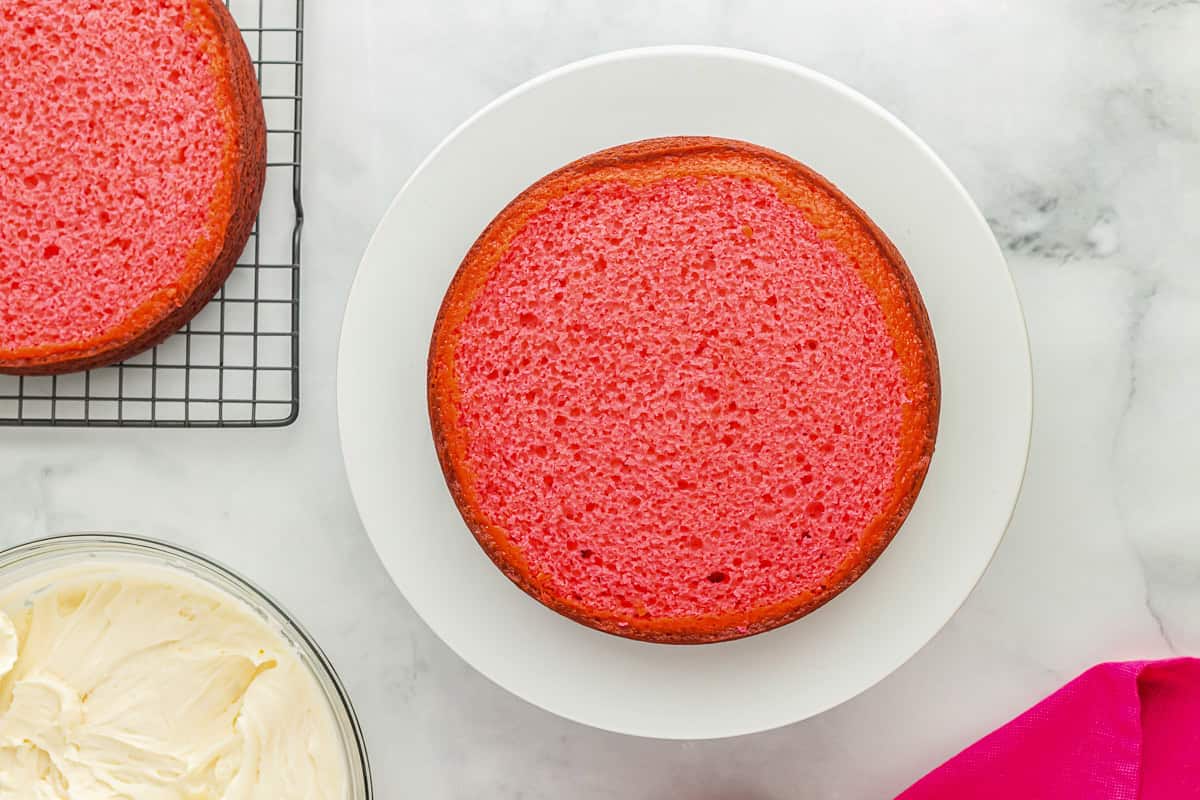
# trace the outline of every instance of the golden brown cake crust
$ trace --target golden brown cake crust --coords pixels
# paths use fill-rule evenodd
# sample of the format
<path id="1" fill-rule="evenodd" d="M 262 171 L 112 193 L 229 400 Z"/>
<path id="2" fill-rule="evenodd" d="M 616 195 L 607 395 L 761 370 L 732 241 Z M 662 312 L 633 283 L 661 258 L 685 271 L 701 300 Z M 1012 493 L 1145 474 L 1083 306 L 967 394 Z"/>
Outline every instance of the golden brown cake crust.
<path id="1" fill-rule="evenodd" d="M 495 564 L 520 588 L 552 609 L 583 624 L 611 634 L 657 643 L 694 644 L 724 641 L 763 632 L 795 620 L 823 605 L 859 578 L 891 542 L 910 511 L 923 484 L 936 439 L 940 407 L 940 375 L 932 328 L 918 288 L 899 251 L 871 219 L 836 187 L 808 167 L 775 151 L 740 141 L 708 137 L 673 137 L 634 142 L 591 154 L 540 179 L 506 206 L 476 240 L 451 282 L 435 323 L 428 362 L 428 400 L 433 438 L 448 488 L 469 529 Z M 889 500 L 861 537 L 859 546 L 842 562 L 819 593 L 804 592 L 785 601 L 743 613 L 711 615 L 684 619 L 623 617 L 591 609 L 558 594 L 531 573 L 520 550 L 510 542 L 504 530 L 485 517 L 480 508 L 466 455 L 466 433 L 457 423 L 458 390 L 454 365 L 460 327 L 492 270 L 529 219 L 556 198 L 590 183 L 617 180 L 637 186 L 668 178 L 728 176 L 767 181 L 825 237 L 854 262 L 861 278 L 878 300 L 897 353 L 909 400 L 902 412 L 899 455 Z"/>
<path id="2" fill-rule="evenodd" d="M 175 295 L 158 296 L 134 312 L 130 319 L 105 336 L 67 348 L 5 355 L 0 351 L 0 373 L 20 375 L 47 375 L 81 371 L 117 363 L 155 346 L 183 327 L 210 301 L 231 273 L 249 238 L 260 205 L 266 176 L 266 123 L 254 66 L 236 22 L 222 0 L 190 0 L 191 23 L 210 34 L 207 38 L 222 112 L 227 110 L 235 136 L 226 155 L 223 181 L 219 186 L 210 217 L 216 221 L 207 242 L 200 242 L 179 282 L 185 290 Z"/>

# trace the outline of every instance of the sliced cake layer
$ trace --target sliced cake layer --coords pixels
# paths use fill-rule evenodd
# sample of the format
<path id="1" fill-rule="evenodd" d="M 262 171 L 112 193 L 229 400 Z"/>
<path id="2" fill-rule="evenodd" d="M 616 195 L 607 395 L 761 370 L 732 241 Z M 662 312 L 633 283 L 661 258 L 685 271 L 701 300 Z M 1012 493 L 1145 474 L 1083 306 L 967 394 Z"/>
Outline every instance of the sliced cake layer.
<path id="1" fill-rule="evenodd" d="M 788 621 L 816 607 L 859 576 L 890 540 L 914 499 L 931 452 L 937 416 L 936 362 L 928 323 L 904 264 L 865 216 L 820 178 L 783 156 L 741 143 L 701 138 L 640 143 L 599 154 L 546 178 L 512 203 L 477 242 L 451 286 L 434 337 L 430 369 L 430 407 L 444 469 L 463 515 L 487 551 L 517 583 L 556 610 L 609 632 L 659 641 L 708 641 L 745 635 Z"/>
<path id="2" fill-rule="evenodd" d="M 0 13 L 0 125 L 0 261 L 0 371 L 30 373 L 74 370 L 116 361 L 158 342 L 186 322 L 212 295 L 231 270 L 248 237 L 261 195 L 265 168 L 265 125 L 252 65 L 241 35 L 224 5 L 216 0 L 172 0 L 148 4 L 139 0 L 58 0 L 6 3 Z"/>

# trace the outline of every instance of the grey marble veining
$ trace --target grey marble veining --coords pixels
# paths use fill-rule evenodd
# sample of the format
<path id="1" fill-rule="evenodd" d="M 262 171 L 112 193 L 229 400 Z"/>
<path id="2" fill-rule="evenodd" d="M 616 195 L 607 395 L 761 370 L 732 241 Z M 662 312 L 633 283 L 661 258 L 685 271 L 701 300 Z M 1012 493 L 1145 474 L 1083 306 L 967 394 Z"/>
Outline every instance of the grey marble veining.
<path id="1" fill-rule="evenodd" d="M 218 432 L 6 431 L 0 434 L 0 545 L 71 529 L 117 529 L 157 535 L 203 550 L 249 574 L 296 612 L 338 664 L 363 716 L 381 798 L 782 800 L 886 797 L 1095 661 L 1200 652 L 1200 212 L 1200 5 L 1192 0 L 922 0 L 689 2 L 341 0 L 309 3 L 307 54 L 303 408 L 300 423 L 284 431 Z M 340 315 L 355 268 L 375 224 L 407 175 L 444 134 L 493 96 L 548 68 L 606 50 L 678 41 L 744 47 L 795 60 L 845 81 L 891 109 L 939 152 L 976 198 L 1007 252 L 1028 317 L 1036 379 L 1034 439 L 1026 485 L 1008 536 L 979 587 L 948 627 L 908 665 L 861 697 L 806 723 L 745 739 L 685 744 L 628 739 L 561 721 L 505 694 L 460 662 L 416 618 L 378 563 L 354 511 L 338 453 L 333 380 Z"/>

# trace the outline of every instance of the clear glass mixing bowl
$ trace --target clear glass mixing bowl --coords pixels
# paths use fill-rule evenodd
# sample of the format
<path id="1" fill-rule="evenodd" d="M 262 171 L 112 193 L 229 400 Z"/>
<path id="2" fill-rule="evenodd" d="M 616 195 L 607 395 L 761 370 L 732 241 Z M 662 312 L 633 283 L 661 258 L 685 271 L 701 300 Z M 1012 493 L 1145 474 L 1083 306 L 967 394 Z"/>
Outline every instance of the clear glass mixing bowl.
<path id="1" fill-rule="evenodd" d="M 268 625 L 283 637 L 310 671 L 328 703 L 344 753 L 349 786 L 347 800 L 372 800 L 373 794 L 368 756 L 361 729 L 348 694 L 329 660 L 313 639 L 278 602 L 247 579 L 228 568 L 203 556 L 172 544 L 132 535 L 105 533 L 83 533 L 42 539 L 0 551 L 0 584 L 16 581 L 58 568 L 84 565 L 90 560 L 102 563 L 130 562 L 177 569 L 239 599 L 267 621 Z"/>

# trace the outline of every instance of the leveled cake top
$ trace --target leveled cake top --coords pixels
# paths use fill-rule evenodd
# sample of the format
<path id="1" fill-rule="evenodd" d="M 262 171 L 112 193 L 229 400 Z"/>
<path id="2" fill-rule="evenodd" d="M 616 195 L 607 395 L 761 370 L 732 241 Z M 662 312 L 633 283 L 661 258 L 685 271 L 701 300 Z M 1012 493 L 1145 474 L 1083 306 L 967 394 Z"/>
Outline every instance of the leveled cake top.
<path id="1" fill-rule="evenodd" d="M 552 200 L 517 232 L 473 300 L 458 333 L 454 362 L 458 417 L 479 511 L 522 555 L 535 582 L 572 603 L 619 616 L 679 617 L 735 613 L 826 590 L 826 583 L 889 501 L 896 472 L 906 391 L 901 367 L 879 303 L 850 260 L 767 182 L 735 177 L 671 177 L 638 186 L 612 180 L 583 186 Z"/>
<path id="2" fill-rule="evenodd" d="M 169 307 L 193 289 L 201 271 L 220 251 L 231 200 L 229 169 L 235 156 L 228 82 L 216 27 L 204 2 L 173 0 L 148 4 L 139 0 L 7 2 L 0 13 L 0 144 L 0 355 L 47 353 L 112 336 L 150 306 Z"/>

